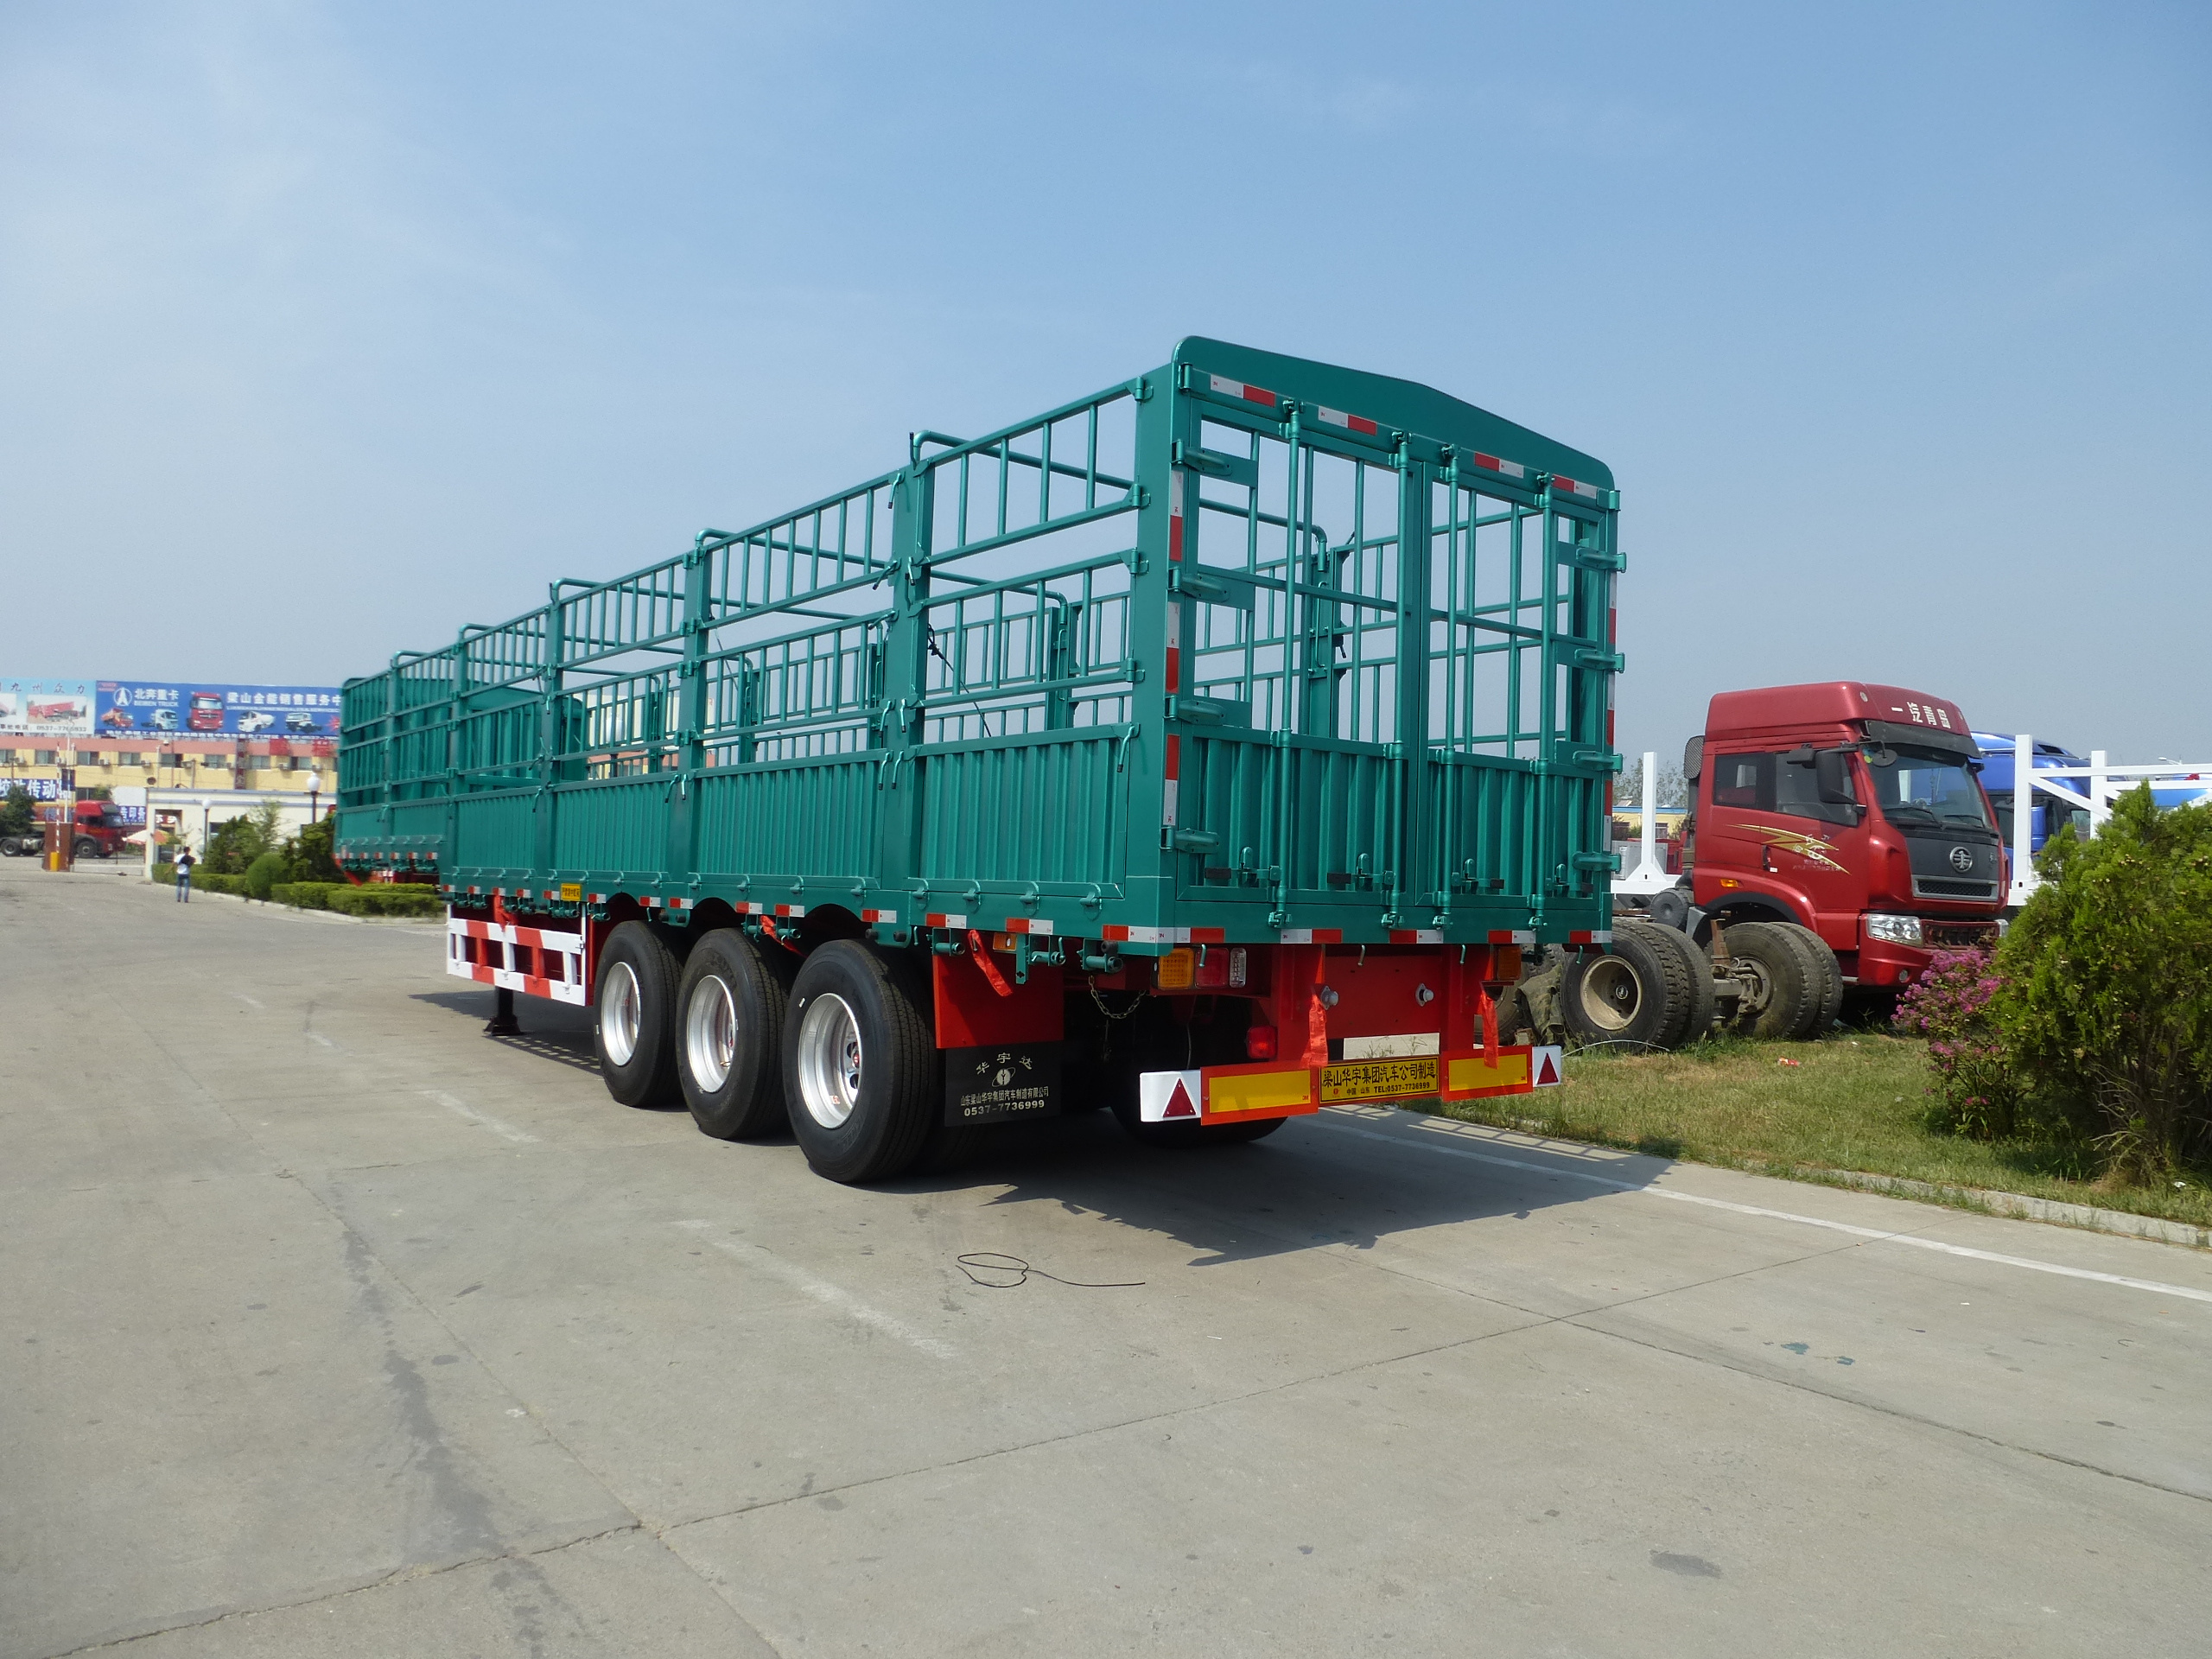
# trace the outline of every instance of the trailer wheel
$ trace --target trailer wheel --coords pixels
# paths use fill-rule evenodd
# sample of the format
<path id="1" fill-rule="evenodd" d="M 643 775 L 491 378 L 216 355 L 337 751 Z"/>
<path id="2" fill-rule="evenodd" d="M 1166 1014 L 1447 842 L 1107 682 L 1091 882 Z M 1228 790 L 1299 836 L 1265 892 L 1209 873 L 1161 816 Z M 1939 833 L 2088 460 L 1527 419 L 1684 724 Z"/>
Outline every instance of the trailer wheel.
<path id="1" fill-rule="evenodd" d="M 1616 927 L 1606 953 L 1574 956 L 1567 960 L 1560 987 L 1562 1014 L 1570 1033 L 1584 1046 L 1612 1045 L 1669 1049 L 1681 1046 L 1689 1028 L 1696 994 L 1690 959 L 1656 935 L 1663 931 L 1643 923 L 1626 923 Z"/>
<path id="2" fill-rule="evenodd" d="M 677 1076 L 685 1102 L 702 1132 L 721 1140 L 749 1139 L 776 1133 L 787 1126 L 782 1074 L 783 1029 L 788 995 L 788 953 L 779 951 L 772 964 L 740 931 L 726 927 L 709 933 L 693 946 L 678 986 Z"/>
<path id="3" fill-rule="evenodd" d="M 928 1137 L 940 1099 L 937 1051 L 917 999 L 888 963 L 860 941 L 836 940 L 815 949 L 798 969 L 785 1026 L 783 1077 L 792 1131 L 812 1168 L 831 1180 L 855 1183 L 892 1178 L 912 1166 Z"/>
<path id="4" fill-rule="evenodd" d="M 594 1046 L 608 1091 L 622 1104 L 636 1107 L 664 1106 L 678 1096 L 674 1038 L 678 967 L 672 952 L 645 923 L 624 921 L 612 931 L 601 952 L 594 1001 Z"/>
<path id="5" fill-rule="evenodd" d="M 1677 1046 L 1686 1047 L 1707 1038 L 1713 1030 L 1716 1012 L 1716 995 L 1711 960 L 1703 949 L 1686 932 L 1675 926 L 1654 925 L 1648 934 L 1662 946 L 1670 947 L 1681 957 L 1688 979 L 1688 998 L 1682 1034 Z"/>
<path id="6" fill-rule="evenodd" d="M 1825 1001 L 1827 990 L 1815 960 L 1783 924 L 1745 921 L 1727 926 L 1726 941 L 1742 990 L 1732 1027 L 1738 1033 L 1765 1039 L 1794 1039 L 1811 1033 Z"/>
<path id="7" fill-rule="evenodd" d="M 1833 951 L 1815 931 L 1797 924 L 1775 924 L 1796 942 L 1816 972 L 1821 990 L 1817 1007 L 1803 1036 L 1814 1038 L 1831 1028 L 1840 1014 L 1844 988 L 1840 969 Z"/>

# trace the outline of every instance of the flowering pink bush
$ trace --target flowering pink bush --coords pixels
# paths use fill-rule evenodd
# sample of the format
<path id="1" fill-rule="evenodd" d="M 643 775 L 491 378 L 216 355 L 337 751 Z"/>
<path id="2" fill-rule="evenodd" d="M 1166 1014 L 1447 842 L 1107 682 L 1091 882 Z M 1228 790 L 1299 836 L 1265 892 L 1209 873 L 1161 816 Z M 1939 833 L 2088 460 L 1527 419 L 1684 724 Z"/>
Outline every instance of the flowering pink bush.
<path id="1" fill-rule="evenodd" d="M 1900 1033 L 1926 1038 L 1935 1080 L 1928 1092 L 1939 1097 L 1943 1115 L 1953 1131 L 1981 1139 L 2004 1138 L 2014 1134 L 2020 1098 L 2020 1084 L 1990 1014 L 1990 1005 L 2002 983 L 1986 950 L 1971 950 L 1936 952 L 1918 982 L 1901 998 L 1892 1023 Z"/>

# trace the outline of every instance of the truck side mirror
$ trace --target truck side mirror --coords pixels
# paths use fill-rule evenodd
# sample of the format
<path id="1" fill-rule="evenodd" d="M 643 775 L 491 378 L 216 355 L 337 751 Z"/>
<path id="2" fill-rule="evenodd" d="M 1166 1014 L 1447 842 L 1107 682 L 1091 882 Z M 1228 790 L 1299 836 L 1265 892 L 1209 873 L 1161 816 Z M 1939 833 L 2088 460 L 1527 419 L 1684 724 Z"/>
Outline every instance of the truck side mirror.
<path id="1" fill-rule="evenodd" d="M 1685 747 L 1681 772 L 1686 781 L 1694 784 L 1698 780 L 1701 769 L 1703 739 L 1701 735 L 1689 739 Z"/>
<path id="2" fill-rule="evenodd" d="M 1857 805 L 1847 763 L 1847 750 L 1827 750 L 1817 753 L 1814 759 L 1817 799 L 1824 804 Z"/>

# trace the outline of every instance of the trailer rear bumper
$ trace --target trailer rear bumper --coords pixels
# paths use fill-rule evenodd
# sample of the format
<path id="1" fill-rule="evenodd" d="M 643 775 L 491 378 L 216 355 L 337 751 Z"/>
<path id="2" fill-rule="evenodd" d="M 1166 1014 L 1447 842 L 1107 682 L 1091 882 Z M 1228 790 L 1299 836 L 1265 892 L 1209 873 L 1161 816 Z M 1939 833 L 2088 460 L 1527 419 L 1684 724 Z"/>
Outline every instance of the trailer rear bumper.
<path id="1" fill-rule="evenodd" d="M 1533 1092 L 1536 1088 L 1556 1086 L 1563 1080 L 1561 1049 L 1554 1046 L 1522 1046 L 1442 1054 L 1298 1067 L 1276 1062 L 1141 1073 L 1140 1121 L 1147 1123 L 1187 1122 L 1214 1124 L 1310 1114 L 1329 1105 L 1433 1099 L 1449 1101 Z"/>
<path id="2" fill-rule="evenodd" d="M 448 916 L 448 975 L 506 989 L 582 1006 L 590 1002 L 590 988 L 586 971 L 586 946 L 583 934 Z"/>

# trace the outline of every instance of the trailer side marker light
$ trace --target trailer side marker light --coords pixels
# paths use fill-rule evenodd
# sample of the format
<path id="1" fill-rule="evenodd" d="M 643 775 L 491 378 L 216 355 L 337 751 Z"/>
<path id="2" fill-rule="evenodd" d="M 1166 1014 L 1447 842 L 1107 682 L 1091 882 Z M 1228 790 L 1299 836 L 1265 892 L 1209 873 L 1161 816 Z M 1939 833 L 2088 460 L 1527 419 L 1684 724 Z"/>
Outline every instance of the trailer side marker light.
<path id="1" fill-rule="evenodd" d="M 1244 1037 L 1248 1058 L 1256 1062 L 1275 1058 L 1277 1052 L 1277 1029 L 1272 1026 L 1254 1026 L 1248 1028 Z"/>

